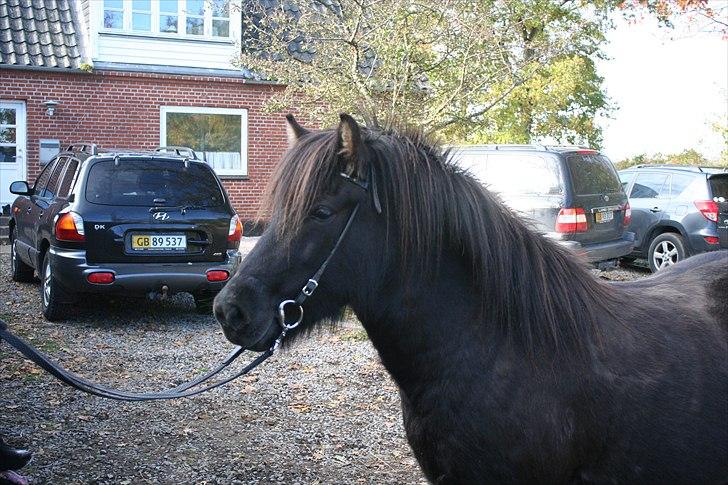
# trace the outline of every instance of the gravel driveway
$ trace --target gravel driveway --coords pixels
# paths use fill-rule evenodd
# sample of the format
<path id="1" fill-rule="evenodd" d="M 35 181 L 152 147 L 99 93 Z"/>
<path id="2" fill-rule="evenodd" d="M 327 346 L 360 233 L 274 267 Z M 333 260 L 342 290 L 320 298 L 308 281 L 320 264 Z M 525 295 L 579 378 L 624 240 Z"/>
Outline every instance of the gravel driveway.
<path id="1" fill-rule="evenodd" d="M 21 445 L 35 451 L 34 461 L 23 471 L 36 483 L 164 483 L 407 484 L 426 483 L 405 441 L 397 392 L 357 322 L 350 322 L 333 331 L 323 331 L 274 356 L 251 375 L 192 399 L 147 403 L 121 403 L 94 397 L 67 388 L 0 344 L 0 430 L 11 444 Z M 158 390 L 187 378 L 213 365 L 231 349 L 212 317 L 194 314 L 192 298 L 183 294 L 162 302 L 138 300 L 91 301 L 69 321 L 46 323 L 40 315 L 38 285 L 10 282 L 7 251 L 0 254 L 0 316 L 15 331 L 71 369 L 91 379 L 115 387 L 138 390 Z M 645 273 L 619 270 L 604 275 L 611 279 L 632 279 Z"/>

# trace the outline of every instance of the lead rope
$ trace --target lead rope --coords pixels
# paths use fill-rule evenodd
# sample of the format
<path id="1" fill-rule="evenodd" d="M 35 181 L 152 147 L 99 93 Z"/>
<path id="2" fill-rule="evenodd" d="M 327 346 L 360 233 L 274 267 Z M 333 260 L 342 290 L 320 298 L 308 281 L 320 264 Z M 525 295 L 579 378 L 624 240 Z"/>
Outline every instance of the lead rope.
<path id="1" fill-rule="evenodd" d="M 175 399 L 193 396 L 214 389 L 232 381 L 250 372 L 276 352 L 281 345 L 288 332 L 299 326 L 303 319 L 303 302 L 312 295 L 318 286 L 318 282 L 348 232 L 359 209 L 358 203 L 353 210 L 333 249 L 314 275 L 308 281 L 295 300 L 285 300 L 278 305 L 278 321 L 282 331 L 268 350 L 262 353 L 236 374 L 201 388 L 193 389 L 218 374 L 239 357 L 244 350 L 238 346 L 215 368 L 209 372 L 169 390 L 160 392 L 138 393 L 119 390 L 93 383 L 65 369 L 55 362 L 51 358 L 8 330 L 6 322 L 0 319 L 0 339 L 4 340 L 19 352 L 47 372 L 66 384 L 78 390 L 100 397 L 122 401 L 146 401 Z M 292 324 L 286 321 L 286 306 L 297 305 L 298 316 Z"/>

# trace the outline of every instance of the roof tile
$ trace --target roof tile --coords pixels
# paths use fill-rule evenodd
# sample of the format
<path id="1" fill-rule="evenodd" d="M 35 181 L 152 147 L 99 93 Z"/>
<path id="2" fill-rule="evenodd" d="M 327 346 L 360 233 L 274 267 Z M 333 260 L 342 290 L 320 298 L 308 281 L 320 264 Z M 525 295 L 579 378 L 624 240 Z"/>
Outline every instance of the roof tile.
<path id="1" fill-rule="evenodd" d="M 73 12 L 70 0 L 0 0 L 0 65 L 13 65 L 39 67 L 58 67 L 79 69 L 81 58 L 78 46 L 78 34 L 73 23 Z"/>

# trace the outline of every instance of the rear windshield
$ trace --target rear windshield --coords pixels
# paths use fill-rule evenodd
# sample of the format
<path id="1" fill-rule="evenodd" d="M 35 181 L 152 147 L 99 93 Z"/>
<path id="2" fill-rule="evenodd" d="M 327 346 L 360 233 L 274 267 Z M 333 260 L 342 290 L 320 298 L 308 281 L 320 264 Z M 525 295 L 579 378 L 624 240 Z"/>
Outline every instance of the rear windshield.
<path id="1" fill-rule="evenodd" d="M 567 162 L 571 176 L 574 190 L 577 195 L 585 195 L 611 193 L 620 192 L 621 188 L 621 184 L 616 171 L 610 160 L 605 156 L 597 154 L 580 154 L 567 157 Z"/>
<path id="2" fill-rule="evenodd" d="M 102 161 L 92 166 L 88 176 L 86 188 L 86 199 L 92 203 L 106 205 L 137 206 L 182 206 L 213 207 L 223 205 L 224 198 L 217 181 L 209 168 L 198 163 L 190 163 L 186 169 L 182 161 L 142 160 L 120 160 L 116 165 L 114 161 Z"/>
<path id="3" fill-rule="evenodd" d="M 713 176 L 709 178 L 709 182 L 711 190 L 712 197 L 722 197 L 728 200 L 728 174 L 725 175 Z"/>

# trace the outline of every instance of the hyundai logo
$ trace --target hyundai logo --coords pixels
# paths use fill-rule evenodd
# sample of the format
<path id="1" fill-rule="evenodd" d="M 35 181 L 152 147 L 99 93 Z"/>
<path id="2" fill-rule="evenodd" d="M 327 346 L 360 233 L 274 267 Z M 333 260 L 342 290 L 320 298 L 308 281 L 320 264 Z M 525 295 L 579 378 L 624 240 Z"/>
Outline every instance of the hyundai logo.
<path id="1" fill-rule="evenodd" d="M 160 221 L 164 221 L 169 219 L 169 217 L 168 213 L 164 212 L 156 212 L 153 217 L 156 220 Z"/>

